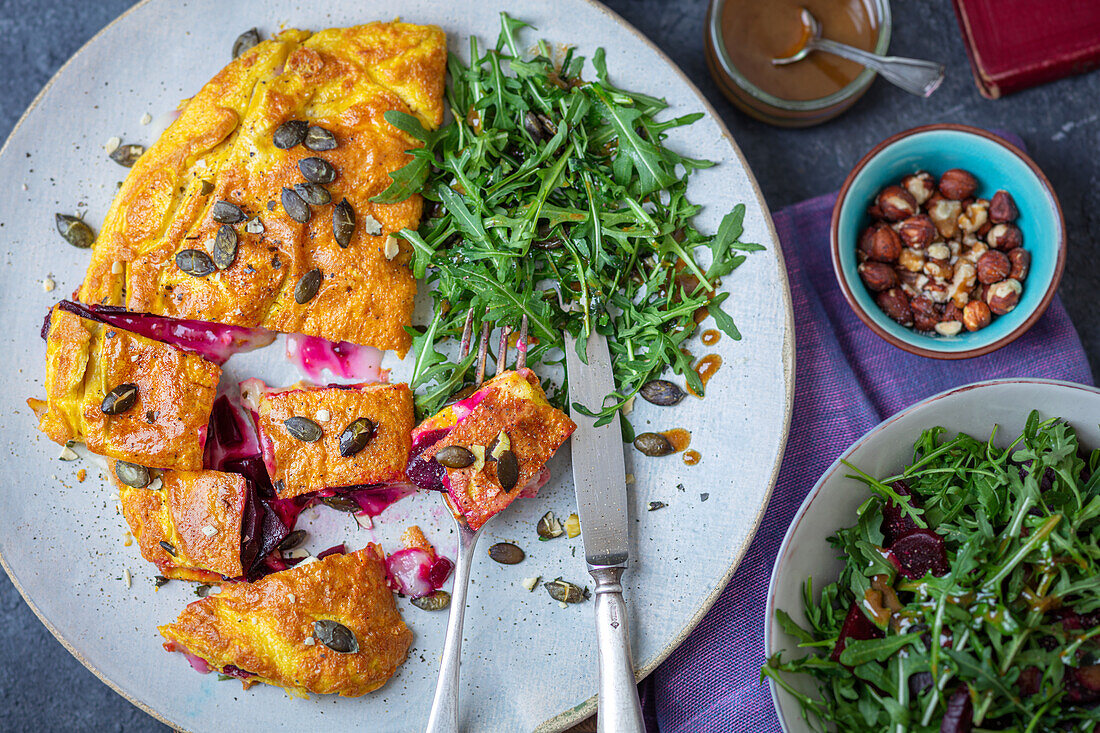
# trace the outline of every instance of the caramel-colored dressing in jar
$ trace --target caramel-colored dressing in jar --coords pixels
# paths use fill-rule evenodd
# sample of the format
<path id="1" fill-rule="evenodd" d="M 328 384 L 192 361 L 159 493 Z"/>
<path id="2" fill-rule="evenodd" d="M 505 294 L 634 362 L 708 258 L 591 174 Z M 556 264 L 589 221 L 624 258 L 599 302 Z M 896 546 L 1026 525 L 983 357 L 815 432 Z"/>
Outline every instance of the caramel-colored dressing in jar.
<path id="1" fill-rule="evenodd" d="M 771 58 L 791 56 L 803 47 L 809 36 L 808 30 L 801 22 L 800 16 L 803 6 L 810 11 L 821 25 L 823 37 L 872 52 L 878 39 L 877 15 L 868 6 L 869 0 L 726 0 L 722 9 L 721 26 L 725 48 L 734 67 L 750 82 L 764 91 L 785 100 L 809 100 L 822 98 L 841 90 L 856 78 L 863 69 L 861 65 L 824 52 L 813 51 L 798 63 L 778 67 L 771 63 Z"/>

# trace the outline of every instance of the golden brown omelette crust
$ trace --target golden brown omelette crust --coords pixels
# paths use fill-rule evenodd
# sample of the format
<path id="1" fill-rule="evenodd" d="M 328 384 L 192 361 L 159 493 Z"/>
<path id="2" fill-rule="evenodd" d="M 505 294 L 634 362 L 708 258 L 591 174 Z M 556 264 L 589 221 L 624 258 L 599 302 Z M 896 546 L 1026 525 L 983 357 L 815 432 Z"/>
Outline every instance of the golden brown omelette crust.
<path id="1" fill-rule="evenodd" d="M 577 427 L 564 413 L 549 405 L 534 373 L 525 369 L 520 371 L 508 371 L 490 380 L 479 390 L 484 396 L 468 416 L 463 419 L 442 439 L 422 454 L 428 459 L 446 445 L 472 446 L 479 445 L 488 448 L 502 430 L 507 434 L 520 468 L 519 480 L 511 491 L 503 491 L 496 474 L 497 462 L 488 461 L 475 473 L 476 465 L 462 469 L 447 469 L 450 498 L 455 507 L 471 527 L 476 529 L 515 500 L 524 486 L 542 470 L 546 463 Z"/>
<path id="2" fill-rule="evenodd" d="M 394 22 L 309 33 L 290 29 L 250 50 L 224 68 L 184 106 L 180 116 L 134 166 L 103 223 L 79 298 L 83 302 L 125 305 L 132 310 L 317 336 L 393 350 L 403 357 L 412 342 L 403 327 L 410 325 L 415 283 L 409 268 L 410 248 L 398 237 L 399 253 L 390 261 L 383 254 L 387 236 L 418 224 L 423 203 L 419 195 L 392 205 L 369 201 L 391 184 L 389 174 L 410 160 L 406 150 L 420 145 L 384 120 L 386 110 L 414 113 L 426 127 L 435 128 L 442 120 L 446 36 L 440 28 Z M 174 257 L 181 249 L 211 250 L 220 225 L 211 219 L 211 208 L 218 199 L 234 203 L 263 224 L 263 232 L 248 233 L 242 223 L 234 226 L 239 240 L 237 259 L 229 268 L 199 279 L 178 270 Z M 289 218 L 280 204 L 281 189 L 303 181 L 297 161 L 309 156 L 321 156 L 335 167 L 339 176 L 328 186 L 333 202 L 312 208 L 312 219 L 304 225 Z M 290 150 L 275 149 L 271 137 L 277 126 L 290 119 L 304 120 L 334 132 L 339 147 L 318 154 L 300 145 Z M 333 237 L 332 208 L 345 197 L 356 212 L 357 226 L 349 247 L 340 249 Z M 304 305 L 292 297 L 299 278 L 316 267 L 325 275 L 318 294 Z M 367 235 L 365 221 L 370 215 L 382 225 L 381 235 Z"/>
<path id="3" fill-rule="evenodd" d="M 40 417 L 39 428 L 55 442 L 82 441 L 94 453 L 150 467 L 189 470 L 201 469 L 206 430 L 221 371 L 220 367 L 198 356 L 132 333 L 87 320 L 55 307 L 52 313 L 47 342 L 46 388 L 47 402 L 44 409 L 30 400 Z M 100 407 L 109 390 L 126 383 L 137 384 L 138 396 L 134 406 L 121 415 L 105 415 Z"/>
<path id="4" fill-rule="evenodd" d="M 356 485 L 404 482 L 414 420 L 413 397 L 406 384 L 372 384 L 354 388 L 314 388 L 265 392 L 259 400 L 259 428 L 264 440 L 269 442 L 274 454 L 275 469 L 271 476 L 283 499 L 326 489 Z M 362 450 L 350 457 L 342 457 L 339 451 L 340 434 L 358 418 L 369 418 L 376 426 L 374 435 Z M 284 421 L 293 416 L 304 416 L 319 423 L 324 431 L 323 438 L 313 443 L 301 442 L 288 432 Z M 322 422 L 316 415 L 322 410 L 329 412 L 329 420 Z"/>
<path id="5" fill-rule="evenodd" d="M 289 694 L 303 696 L 308 692 L 355 697 L 382 687 L 405 659 L 413 636 L 401 617 L 387 585 L 381 550 L 373 544 L 355 553 L 329 556 L 322 560 L 272 574 L 256 582 L 224 585 L 221 592 L 188 605 L 174 623 L 158 627 L 169 651 L 177 650 L 176 644 L 205 660 L 218 671 L 230 664 L 258 675 L 245 681 L 245 688 L 258 681 L 284 687 Z M 360 650 L 355 653 L 337 653 L 320 643 L 305 644 L 312 635 L 314 620 L 335 620 L 353 631 Z"/>
<path id="6" fill-rule="evenodd" d="M 166 471 L 160 477 L 160 488 L 133 488 L 117 480 L 112 467 L 112 478 L 118 490 L 124 516 L 144 558 L 154 563 L 165 577 L 212 582 L 243 576 L 241 553 L 242 518 L 247 497 L 247 484 L 244 476 L 214 471 Z M 176 551 L 174 556 L 161 545 L 162 541 L 169 543 Z M 216 532 L 208 537 L 205 527 L 212 527 Z"/>

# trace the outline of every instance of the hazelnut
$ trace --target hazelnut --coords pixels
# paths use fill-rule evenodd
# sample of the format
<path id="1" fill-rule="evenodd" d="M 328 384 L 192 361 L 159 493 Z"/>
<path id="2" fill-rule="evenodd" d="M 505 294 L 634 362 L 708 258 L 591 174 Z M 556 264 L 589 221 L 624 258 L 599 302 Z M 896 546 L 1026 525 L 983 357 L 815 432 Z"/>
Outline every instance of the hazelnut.
<path id="1" fill-rule="evenodd" d="M 930 259 L 944 260 L 948 260 L 951 255 L 950 247 L 944 243 L 940 242 L 932 245 L 927 249 L 926 254 Z"/>
<path id="2" fill-rule="evenodd" d="M 977 261 L 977 276 L 979 281 L 986 285 L 999 282 L 1008 277 L 1011 271 L 1011 264 L 1007 255 L 997 250 L 990 250 L 983 254 Z"/>
<path id="3" fill-rule="evenodd" d="M 875 232 L 879 225 L 873 225 L 864 229 L 861 233 L 858 242 L 858 251 L 865 257 L 869 257 L 871 250 L 871 246 Z"/>
<path id="4" fill-rule="evenodd" d="M 971 234 L 977 231 L 987 222 L 988 218 L 989 202 L 983 199 L 979 199 L 965 207 L 964 213 L 960 215 L 958 222 L 963 232 Z"/>
<path id="5" fill-rule="evenodd" d="M 1023 245 L 1022 234 L 1019 228 L 1012 224 L 1008 223 L 997 224 L 991 228 L 987 236 L 987 243 L 993 248 L 1007 251 Z"/>
<path id="6" fill-rule="evenodd" d="M 1009 250 L 1008 257 L 1012 267 L 1008 276 L 1021 282 L 1027 278 L 1030 266 L 1030 253 L 1021 247 Z"/>
<path id="7" fill-rule="evenodd" d="M 920 171 L 915 174 L 904 177 L 901 182 L 901 186 L 912 196 L 918 205 L 923 205 L 935 192 L 935 181 L 931 174 L 926 171 Z"/>
<path id="8" fill-rule="evenodd" d="M 898 265 L 908 271 L 913 272 L 920 272 L 923 268 L 925 263 L 925 259 L 922 253 L 917 250 L 909 248 L 904 248 L 898 258 Z"/>
<path id="9" fill-rule="evenodd" d="M 869 261 L 859 265 L 858 270 L 861 278 L 868 289 L 874 292 L 878 292 L 898 286 L 898 276 L 890 265 L 881 262 Z"/>
<path id="10" fill-rule="evenodd" d="M 867 210 L 868 215 L 875 221 L 882 221 L 886 218 L 883 212 L 876 204 L 872 204 Z"/>
<path id="11" fill-rule="evenodd" d="M 1022 292 L 1022 284 L 1017 280 L 1009 278 L 986 287 L 985 300 L 993 314 L 1000 315 L 1005 315 L 1014 309 L 1018 303 Z"/>
<path id="12" fill-rule="evenodd" d="M 964 169 L 951 169 L 944 172 L 939 181 L 939 191 L 946 198 L 958 201 L 972 197 L 977 188 L 977 181 L 973 175 Z"/>
<path id="13" fill-rule="evenodd" d="M 992 319 L 990 308 L 985 303 L 980 300 L 975 300 L 968 303 L 963 312 L 963 324 L 967 330 L 972 332 L 977 331 L 989 325 Z"/>
<path id="14" fill-rule="evenodd" d="M 900 290 L 895 287 L 877 294 L 875 298 L 877 304 L 889 317 L 901 325 L 907 327 L 913 325 L 913 315 L 908 297 Z"/>
<path id="15" fill-rule="evenodd" d="M 932 300 L 925 296 L 920 295 L 910 300 L 910 305 L 915 329 L 921 331 L 932 331 L 940 320 L 940 314 Z"/>
<path id="16" fill-rule="evenodd" d="M 941 237 L 948 239 L 954 238 L 958 231 L 958 217 L 962 210 L 962 206 L 960 202 L 948 199 L 937 193 L 928 201 L 928 215 L 936 227 Z"/>
<path id="17" fill-rule="evenodd" d="M 1004 223 L 1014 221 L 1018 215 L 1018 211 L 1013 198 L 1009 192 L 1002 190 L 998 190 L 993 196 L 989 212 L 989 218 L 992 223 Z"/>
<path id="18" fill-rule="evenodd" d="M 918 212 L 918 207 L 914 197 L 907 191 L 898 185 L 891 185 L 883 189 L 879 194 L 875 203 L 882 212 L 885 218 L 892 221 L 898 221 L 914 215 Z"/>
<path id="19" fill-rule="evenodd" d="M 937 229 L 931 219 L 927 215 L 921 214 L 907 218 L 900 223 L 897 232 L 902 241 L 908 246 L 917 249 L 921 249 L 931 244 L 937 233 Z"/>
<path id="20" fill-rule="evenodd" d="M 975 234 L 977 238 L 984 240 L 990 230 L 994 224 L 993 222 L 987 219 L 985 223 L 976 230 Z"/>
<path id="21" fill-rule="evenodd" d="M 898 268 L 896 272 L 899 279 L 901 288 L 909 297 L 913 297 L 919 294 L 924 285 L 927 281 L 927 277 L 920 273 Z"/>
<path id="22" fill-rule="evenodd" d="M 962 321 L 963 317 L 963 310 L 953 301 L 946 303 L 944 310 L 943 319 L 945 321 Z"/>
<path id="23" fill-rule="evenodd" d="M 902 250 L 902 243 L 896 232 L 888 226 L 879 226 L 871 239 L 870 250 L 866 253 L 870 259 L 882 262 L 893 262 L 897 260 Z"/>
<path id="24" fill-rule="evenodd" d="M 941 281 L 945 281 L 951 279 L 954 273 L 952 265 L 948 263 L 946 259 L 929 259 L 925 264 L 923 272 L 931 278 Z"/>
<path id="25" fill-rule="evenodd" d="M 962 330 L 963 324 L 957 320 L 943 320 L 935 325 L 935 331 L 942 336 L 955 336 Z"/>

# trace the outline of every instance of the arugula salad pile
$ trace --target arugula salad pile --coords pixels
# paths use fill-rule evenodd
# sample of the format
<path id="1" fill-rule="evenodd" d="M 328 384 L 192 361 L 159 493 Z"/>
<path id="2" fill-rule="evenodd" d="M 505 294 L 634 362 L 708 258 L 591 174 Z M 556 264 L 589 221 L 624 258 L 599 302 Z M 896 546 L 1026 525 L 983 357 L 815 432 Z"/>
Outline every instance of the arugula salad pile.
<path id="1" fill-rule="evenodd" d="M 780 610 L 777 621 L 810 655 L 799 658 L 772 657 L 762 671 L 800 700 L 806 720 L 840 731 L 1094 731 L 1100 719 L 1100 560 L 1100 450 L 1085 451 L 1071 426 L 1058 419 L 1043 420 L 1033 411 L 1022 434 L 1005 450 L 965 434 L 948 437 L 943 427 L 926 430 L 915 444 L 912 464 L 900 475 L 878 480 L 849 465 L 872 494 L 858 509 L 858 523 L 829 539 L 846 563 L 838 579 L 815 594 L 811 579 L 805 583 L 803 598 L 808 627 L 802 628 Z M 812 675 L 821 695 L 808 697 L 790 686 L 789 674 Z"/>
<path id="2" fill-rule="evenodd" d="M 424 143 L 405 167 L 391 174 L 394 183 L 374 200 L 391 203 L 421 192 L 427 202 L 420 230 L 399 233 L 414 247 L 413 273 L 433 290 L 434 316 L 425 329 L 413 329 L 415 358 L 412 384 L 421 413 L 431 413 L 472 380 L 474 354 L 458 362 L 436 349 L 440 341 L 461 336 L 467 312 L 473 308 L 478 318 L 515 327 L 526 314 L 530 331 L 527 365 L 564 364 L 562 329 L 581 338 L 593 329 L 608 336 L 617 390 L 598 414 L 606 423 L 648 382 L 669 366 L 701 395 L 704 387 L 682 346 L 707 313 L 733 340 L 741 337 L 731 317 L 720 309 L 728 295 L 715 289 L 758 245 L 739 242 L 745 209 L 735 205 L 713 236 L 701 233 L 691 223 L 699 208 L 686 198 L 689 175 L 713 163 L 684 156 L 663 145 L 669 130 L 700 120 L 702 112 L 658 121 L 667 103 L 655 97 L 619 89 L 610 82 L 602 48 L 592 56 L 595 79 L 585 77 L 585 60 L 568 47 L 557 61 L 547 42 L 539 41 L 531 56 L 519 36 L 526 24 L 501 13 L 501 32 L 494 48 L 484 48 L 471 37 L 468 65 L 451 55 L 447 99 L 453 121 L 438 131 L 427 131 L 412 115 L 387 111 L 386 120 Z M 566 391 L 550 389 L 551 398 L 560 405 Z M 624 419 L 625 440 L 633 437 Z"/>

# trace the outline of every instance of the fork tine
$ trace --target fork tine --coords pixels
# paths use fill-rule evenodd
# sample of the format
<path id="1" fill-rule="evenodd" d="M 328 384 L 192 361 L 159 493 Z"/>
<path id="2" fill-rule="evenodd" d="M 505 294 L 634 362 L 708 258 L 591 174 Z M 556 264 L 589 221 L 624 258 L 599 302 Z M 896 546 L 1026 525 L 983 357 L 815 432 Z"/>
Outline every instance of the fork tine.
<path id="1" fill-rule="evenodd" d="M 474 309 L 472 306 L 467 313 L 461 340 L 460 360 L 465 358 L 469 353 L 471 344 L 472 328 L 474 313 Z"/>
<path id="2" fill-rule="evenodd" d="M 517 370 L 525 368 L 528 344 L 528 318 L 526 314 L 522 315 L 519 337 L 517 344 L 518 352 L 516 366 Z"/>
<path id="3" fill-rule="evenodd" d="M 488 342 L 492 325 L 488 320 L 483 320 L 479 343 L 479 349 L 477 359 L 477 369 L 475 383 L 475 387 L 480 387 L 484 381 Z M 486 308 L 486 316 L 490 310 Z"/>
<path id="4" fill-rule="evenodd" d="M 508 358 L 509 344 L 509 337 L 512 331 L 511 326 L 506 326 L 501 327 L 500 345 L 497 357 L 495 374 L 498 375 L 505 371 Z"/>

